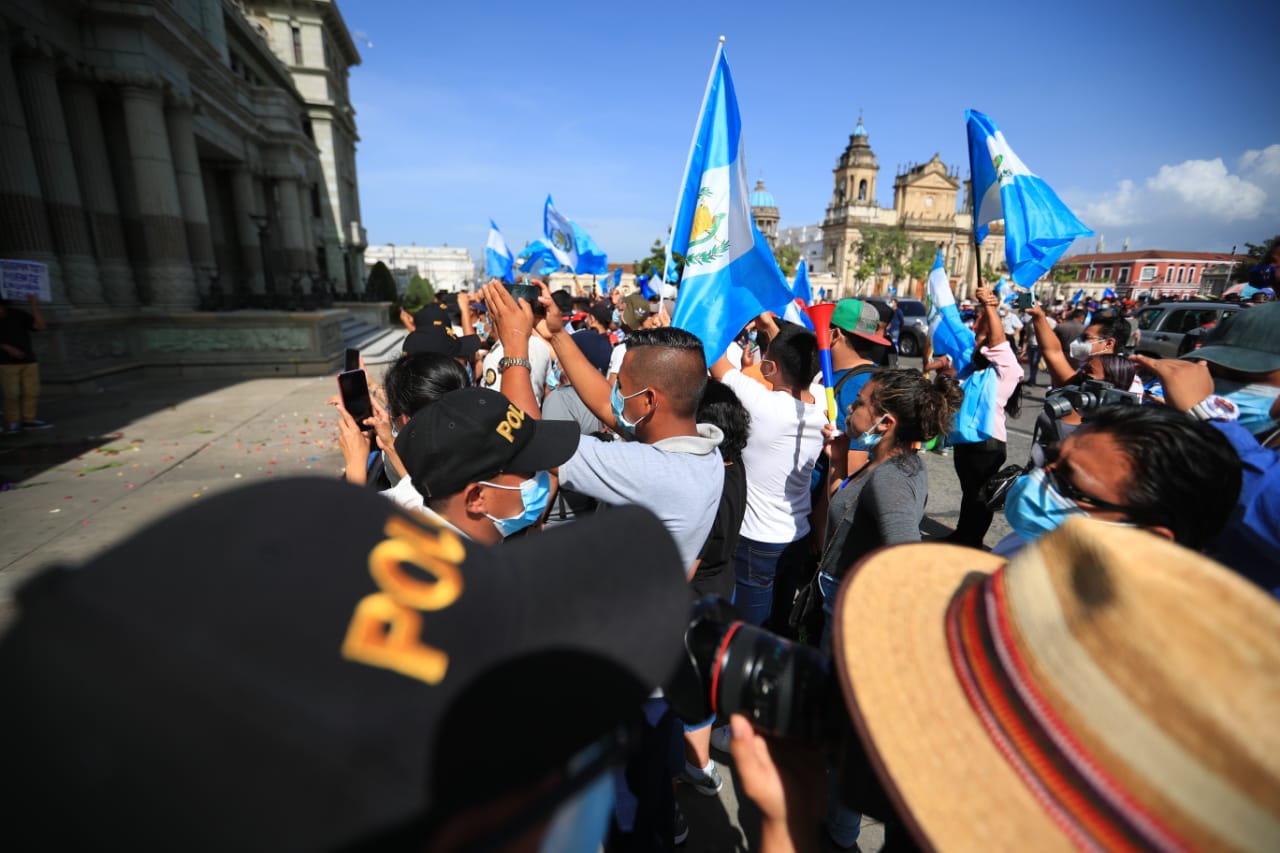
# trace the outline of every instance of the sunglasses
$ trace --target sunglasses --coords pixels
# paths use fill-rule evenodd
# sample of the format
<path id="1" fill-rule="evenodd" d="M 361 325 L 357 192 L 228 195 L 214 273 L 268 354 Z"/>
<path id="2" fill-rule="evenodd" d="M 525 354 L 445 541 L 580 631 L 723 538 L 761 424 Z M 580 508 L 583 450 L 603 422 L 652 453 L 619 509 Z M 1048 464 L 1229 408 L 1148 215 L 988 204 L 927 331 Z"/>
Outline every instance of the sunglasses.
<path id="1" fill-rule="evenodd" d="M 1101 500 L 1082 491 L 1055 468 L 1060 458 L 1060 444 L 1053 443 L 1045 446 L 1037 461 L 1038 465 L 1044 470 L 1046 478 L 1055 489 L 1066 498 L 1096 509 L 1119 512 L 1134 518 L 1137 512 L 1134 508 Z"/>

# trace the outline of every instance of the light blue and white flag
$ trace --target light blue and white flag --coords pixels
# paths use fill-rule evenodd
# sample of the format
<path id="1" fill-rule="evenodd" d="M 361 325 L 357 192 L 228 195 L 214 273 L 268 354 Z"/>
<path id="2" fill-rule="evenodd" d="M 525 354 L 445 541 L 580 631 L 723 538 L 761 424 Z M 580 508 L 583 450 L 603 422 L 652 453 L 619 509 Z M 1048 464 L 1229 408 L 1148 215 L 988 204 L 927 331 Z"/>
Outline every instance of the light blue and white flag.
<path id="1" fill-rule="evenodd" d="M 1110 299 L 1115 299 L 1117 295 L 1115 290 L 1109 287 L 1104 289 L 1102 296 L 1103 299 L 1112 298 Z"/>
<path id="2" fill-rule="evenodd" d="M 689 155 L 667 248 L 665 281 L 670 279 L 673 252 L 684 256 L 683 276 L 672 323 L 700 337 L 708 363 L 720 358 L 739 331 L 753 318 L 767 311 L 782 313 L 794 297 L 767 243 L 754 224 L 750 208 L 741 119 L 729 67 L 721 44 L 717 47 Z"/>
<path id="3" fill-rule="evenodd" d="M 814 330 L 814 326 L 805 309 L 811 304 L 811 291 L 805 259 L 801 259 L 797 268 L 792 285 L 793 300 L 788 305 L 783 317 L 788 321 L 801 325 L 810 330 Z"/>
<path id="4" fill-rule="evenodd" d="M 537 275 L 554 273 L 560 269 L 561 263 L 555 251 L 544 240 L 535 240 L 527 246 L 522 253 L 519 268 L 520 272 L 531 273 Z"/>
<path id="5" fill-rule="evenodd" d="M 596 281 L 602 294 L 607 294 L 620 284 L 622 273 L 621 266 L 614 269 L 612 273 L 608 273 Z"/>
<path id="6" fill-rule="evenodd" d="M 1016 297 L 1016 293 L 1009 283 L 1007 278 L 1001 275 L 994 289 L 996 295 L 1002 304 L 1009 303 L 1013 301 Z"/>
<path id="7" fill-rule="evenodd" d="M 606 254 L 595 242 L 585 230 L 575 222 L 571 222 L 577 259 L 573 271 L 582 274 L 604 274 L 608 267 Z"/>
<path id="8" fill-rule="evenodd" d="M 1083 288 L 1076 291 L 1071 300 L 1072 305 L 1078 305 L 1083 298 L 1085 292 Z"/>
<path id="9" fill-rule="evenodd" d="M 1095 233 L 1079 221 L 1043 179 L 1033 174 L 1012 150 L 995 124 L 989 117 L 975 110 L 966 110 L 971 170 L 974 225 L 978 242 L 984 240 L 991 222 L 1003 219 L 1005 224 L 1005 250 L 1007 266 L 1014 281 L 1023 286 L 1029 286 L 1053 266 L 1075 239 Z"/>
<path id="10" fill-rule="evenodd" d="M 951 358 L 952 364 L 958 373 L 963 373 L 970 364 L 975 343 L 975 336 L 962 320 L 955 302 L 949 279 L 944 267 L 942 250 L 939 250 L 932 270 L 927 281 L 927 318 L 930 338 L 935 357 L 946 355 Z"/>
<path id="11" fill-rule="evenodd" d="M 510 250 L 495 223 L 490 219 L 490 229 L 485 251 L 486 275 L 491 278 L 499 279 L 507 283 L 514 283 L 513 269 L 514 259 Z"/>
<path id="12" fill-rule="evenodd" d="M 544 232 L 546 243 L 551 249 L 561 266 L 576 271 L 578 261 L 576 244 L 572 223 L 555 209 L 550 195 L 548 195 L 544 208 Z"/>

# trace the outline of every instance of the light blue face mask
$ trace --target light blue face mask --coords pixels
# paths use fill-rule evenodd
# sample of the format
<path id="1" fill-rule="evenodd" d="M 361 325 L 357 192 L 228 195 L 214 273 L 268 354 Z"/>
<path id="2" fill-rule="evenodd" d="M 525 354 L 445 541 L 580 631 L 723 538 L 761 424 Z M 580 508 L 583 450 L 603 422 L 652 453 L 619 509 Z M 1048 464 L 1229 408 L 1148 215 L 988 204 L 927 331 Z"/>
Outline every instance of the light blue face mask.
<path id="1" fill-rule="evenodd" d="M 535 523 L 541 516 L 548 504 L 550 496 L 550 481 L 549 472 L 539 471 L 531 478 L 522 482 L 519 486 L 508 486 L 480 480 L 482 485 L 494 488 L 511 491 L 520 491 L 523 508 L 523 512 L 511 518 L 500 519 L 486 513 L 486 517 L 492 521 L 501 536 L 505 538 Z"/>
<path id="2" fill-rule="evenodd" d="M 561 370 L 558 362 L 554 362 L 548 371 L 546 382 L 549 390 L 553 390 L 561 384 Z"/>
<path id="3" fill-rule="evenodd" d="M 611 393 L 611 410 L 617 424 L 629 435 L 634 436 L 638 425 L 647 415 L 641 417 L 634 422 L 627 421 L 623 415 L 624 402 L 650 389 L 645 388 L 623 398 L 620 389 L 620 383 L 615 383 Z"/>
<path id="4" fill-rule="evenodd" d="M 1081 507 L 1058 492 L 1049 482 L 1043 469 L 1037 468 L 1030 473 L 1019 477 L 1008 491 L 1005 501 L 1005 515 L 1014 532 L 1028 543 L 1055 529 L 1072 516 L 1087 514 Z"/>
<path id="5" fill-rule="evenodd" d="M 1257 383 L 1245 383 L 1217 378 L 1214 383 L 1216 392 L 1234 404 L 1239 410 L 1238 423 L 1255 436 L 1265 435 L 1278 427 L 1277 421 L 1270 414 L 1271 410 L 1280 394 L 1280 387 Z"/>
<path id="6" fill-rule="evenodd" d="M 885 416 L 882 415 L 872 426 L 870 429 L 850 441 L 850 449 L 869 452 L 880 443 L 884 436 L 882 432 L 877 432 L 875 428 L 883 422 Z"/>
<path id="7" fill-rule="evenodd" d="M 621 326 L 622 322 L 621 313 L 616 307 L 612 311 L 612 320 L 615 325 Z"/>

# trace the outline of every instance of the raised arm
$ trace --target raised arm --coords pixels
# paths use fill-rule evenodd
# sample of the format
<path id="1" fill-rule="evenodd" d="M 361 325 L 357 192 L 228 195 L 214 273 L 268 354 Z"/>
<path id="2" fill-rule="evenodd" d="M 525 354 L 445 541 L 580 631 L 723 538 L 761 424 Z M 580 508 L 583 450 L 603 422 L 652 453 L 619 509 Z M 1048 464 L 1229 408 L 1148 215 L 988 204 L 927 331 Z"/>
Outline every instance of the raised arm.
<path id="1" fill-rule="evenodd" d="M 522 359 L 524 364 L 507 367 L 502 373 L 502 393 L 514 404 L 535 419 L 540 419 L 540 409 L 533 389 L 530 369 L 526 366 L 529 362 L 529 338 L 532 332 L 533 321 L 531 307 L 514 299 L 502 284 L 490 281 L 483 289 L 487 310 L 497 336 L 502 343 L 504 358 Z"/>
<path id="2" fill-rule="evenodd" d="M 1027 311 L 1032 316 L 1038 341 L 1041 349 L 1041 355 L 1048 369 L 1054 387 L 1065 385 L 1076 372 L 1063 351 L 1061 343 L 1050 324 L 1042 307 L 1036 303 Z"/>
<path id="3" fill-rule="evenodd" d="M 546 339 L 554 351 L 562 371 L 569 379 L 582 401 L 601 422 L 613 428 L 615 424 L 610 401 L 611 385 L 588 360 L 564 328 L 563 316 L 554 302 L 546 285 L 539 282 L 542 293 L 539 301 L 546 307 L 546 316 L 537 323 L 537 332 Z"/>

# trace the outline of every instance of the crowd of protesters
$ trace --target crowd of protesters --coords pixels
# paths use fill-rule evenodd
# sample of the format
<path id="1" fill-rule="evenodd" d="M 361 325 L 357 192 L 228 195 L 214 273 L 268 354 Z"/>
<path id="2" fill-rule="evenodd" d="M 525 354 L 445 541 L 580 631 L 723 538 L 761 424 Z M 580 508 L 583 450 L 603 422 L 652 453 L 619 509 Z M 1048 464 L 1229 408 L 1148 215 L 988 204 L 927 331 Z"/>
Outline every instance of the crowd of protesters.
<path id="1" fill-rule="evenodd" d="M 404 356 L 387 373 L 387 406 L 362 426 L 343 413 L 342 430 L 352 481 L 360 482 L 373 450 L 392 460 L 382 470 L 413 482 L 385 493 L 480 541 L 493 542 L 537 524 L 550 525 L 607 507 L 638 504 L 654 512 L 674 539 L 693 590 L 727 598 L 743 621 L 829 651 L 838 590 L 849 569 L 878 548 L 919 541 L 930 486 L 921 450 L 934 445 L 950 452 L 963 496 L 951 543 L 1014 555 L 1077 515 L 1119 527 L 1135 527 L 1214 557 L 1273 592 L 1280 592 L 1280 509 L 1275 461 L 1280 387 L 1280 304 L 1254 304 L 1207 339 L 1190 362 L 1129 356 L 1134 304 L 1113 300 L 1015 308 L 989 288 L 979 288 L 969 322 L 977 341 L 968 371 L 992 371 L 996 419 L 990 437 L 977 443 L 946 439 L 965 400 L 957 372 L 947 359 L 925 361 L 925 371 L 896 367 L 895 306 L 842 298 L 829 320 L 839 422 L 828 424 L 815 333 L 767 313 L 749 322 L 726 353 L 707 365 L 698 339 L 670 325 L 671 303 L 637 294 L 585 299 L 542 289 L 531 305 L 495 283 L 429 307 L 410 318 Z M 731 750 L 731 727 L 706 720 L 655 726 L 647 742 L 683 740 L 683 746 L 647 758 L 648 788 L 621 791 L 613 835 L 644 847 L 688 833 L 667 783 L 673 778 L 713 796 L 724 784 L 711 752 Z M 540 466 L 490 459 L 460 433 L 441 439 L 442 415 L 421 395 L 426 412 L 409 421 L 401 387 L 431 383 L 439 364 L 426 359 L 451 359 L 468 374 L 469 390 L 452 395 L 515 408 L 542 431 L 559 425 L 578 436 Z M 1100 382 L 1115 392 L 1100 405 L 1065 393 L 1066 411 L 1039 414 L 1030 461 L 1006 470 L 1008 420 L 1028 385 L 1035 386 L 1047 374 L 1049 397 Z M 466 500 L 441 499 L 429 489 L 432 474 L 461 455 L 476 465 Z M 833 799 L 824 825 L 841 848 L 856 844 L 859 816 Z M 995 512 L 1002 510 L 1014 532 L 997 543 L 986 539 Z M 525 491 L 504 516 L 493 505 L 518 485 Z M 1008 492 L 993 501 L 991 484 L 1004 473 Z"/>
<path id="2" fill-rule="evenodd" d="M 1012 306 L 990 287 L 978 288 L 970 319 L 976 342 L 967 366 L 925 356 L 920 370 L 898 365 L 896 307 L 842 298 L 829 316 L 837 421 L 829 422 L 816 332 L 765 312 L 709 360 L 698 337 L 673 326 L 670 294 L 589 297 L 491 284 L 405 312 L 404 354 L 369 383 L 373 415 L 358 422 L 337 400 L 346 481 L 361 486 L 273 492 L 217 504 L 221 527 L 184 514 L 101 559 L 103 565 L 31 590 L 29 614 L 0 649 L 0 676 L 25 695 L 0 713 L 0 730 L 21 766 L 4 791 L 22 838 L 51 802 L 95 800 L 87 828 L 74 811 L 50 838 L 113 840 L 105 826 L 144 847 L 215 802 L 208 846 L 235 836 L 241 847 L 628 850 L 673 849 L 695 832 L 677 806 L 676 784 L 715 797 L 725 784 L 717 761 L 732 761 L 741 790 L 760 808 L 760 849 L 855 848 L 862 812 L 884 821 L 888 847 L 958 849 L 1078 846 L 1266 849 L 1280 836 L 1280 608 L 1280 305 L 1264 298 L 1224 320 L 1183 360 L 1130 355 L 1131 303 Z M 722 598 L 740 621 L 827 656 L 851 721 L 844 757 L 762 736 L 744 715 L 679 718 L 663 694 L 693 600 Z M 198 681 L 178 663 L 130 668 L 125 683 L 156 691 L 166 717 L 111 709 L 69 742 L 70 711 L 94 691 L 48 675 L 91 662 L 100 681 L 151 639 L 137 624 L 146 602 L 191 601 L 192 620 L 160 616 L 152 628 L 217 681 Z M 139 566 L 136 556 L 181 543 L 196 549 L 240 518 L 253 541 L 200 553 L 235 567 L 224 582 L 185 583 Z M 331 670 L 307 640 L 351 575 L 374 584 L 343 625 L 342 659 L 412 682 L 415 692 Z M 950 453 L 962 495 L 955 530 L 943 541 L 925 541 L 929 449 Z M 134 826 L 122 798 L 150 788 L 118 765 L 136 753 L 176 776 L 155 826 Z M 207 742 L 190 754 L 218 768 L 205 776 L 176 770 L 173 716 L 186 712 L 238 745 L 223 756 Z M 1009 419 L 1043 375 L 1050 405 L 1036 423 L 1030 459 L 1007 467 Z M 967 380 L 986 375 L 994 421 L 982 441 L 963 440 Z M 267 793 L 260 808 L 241 807 L 236 774 L 315 794 L 309 805 Z M 270 507 L 310 525 L 295 551 L 286 520 L 262 530 L 243 520 Z M 392 758 L 415 712 L 427 745 Z M 307 813 L 333 834 L 290 833 Z M 997 543 L 987 536 L 997 511 L 1014 531 Z M 96 758 L 84 766 L 67 744 L 83 741 Z M 260 659 L 237 675 L 237 648 Z M 286 580 L 248 569 L 266 559 Z M 345 515 L 319 505 L 332 488 Z M 609 732 L 631 722 L 625 749 Z M 160 728 L 153 747 L 140 747 L 150 724 Z M 52 796 L 73 775 L 74 795 Z M 290 730 L 290 712 L 310 721 Z"/>

